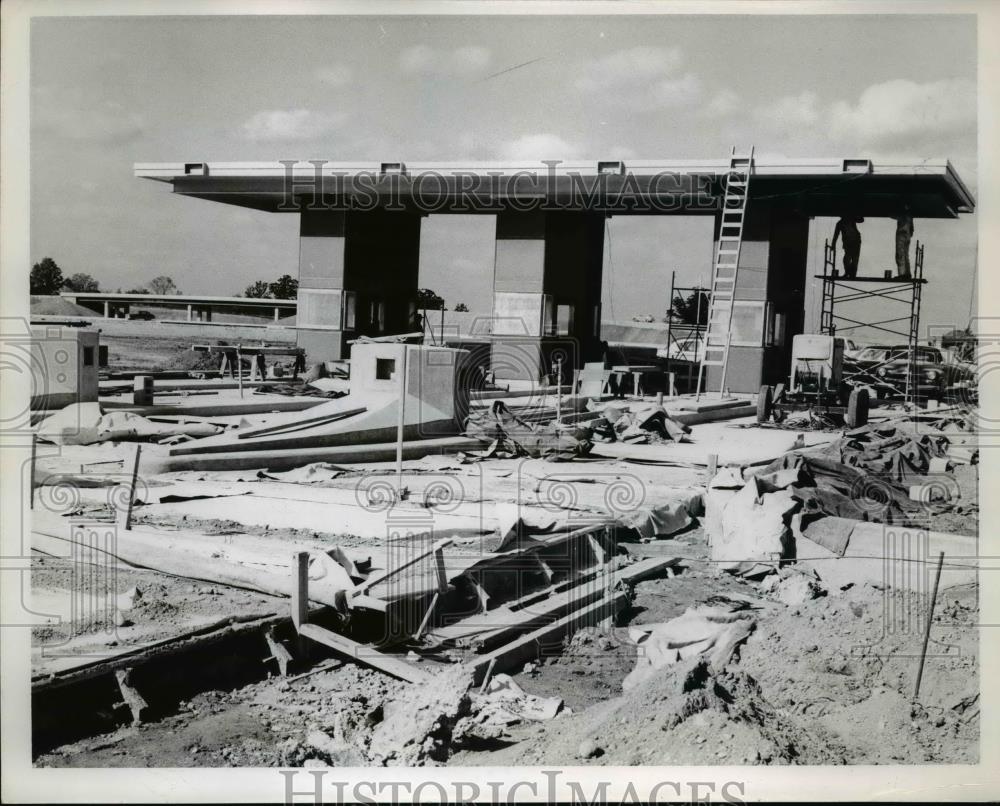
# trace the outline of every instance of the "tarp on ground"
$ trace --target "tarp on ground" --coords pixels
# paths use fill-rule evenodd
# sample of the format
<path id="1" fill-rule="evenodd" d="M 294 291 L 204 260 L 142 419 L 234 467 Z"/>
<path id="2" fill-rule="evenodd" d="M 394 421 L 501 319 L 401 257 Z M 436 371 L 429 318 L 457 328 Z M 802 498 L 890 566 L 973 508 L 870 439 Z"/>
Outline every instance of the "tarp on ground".
<path id="1" fill-rule="evenodd" d="M 514 458 L 526 456 L 554 461 L 568 461 L 588 454 L 592 447 L 589 430 L 584 428 L 575 429 L 572 433 L 558 431 L 554 425 L 535 426 L 517 418 L 502 401 L 495 401 L 488 410 L 474 410 L 470 413 L 466 428 L 466 435 L 490 444 L 484 455 L 467 457 L 472 461 L 488 458 Z"/>
<path id="2" fill-rule="evenodd" d="M 182 435 L 197 437 L 211 436 L 221 432 L 222 427 L 202 422 L 185 423 L 157 422 L 127 411 L 117 411 L 103 413 L 98 402 L 71 404 L 42 421 L 37 427 L 38 439 L 60 445 L 85 445 L 111 441 L 147 441 Z"/>
<path id="3" fill-rule="evenodd" d="M 700 605 L 688 609 L 680 616 L 663 623 L 642 626 L 630 629 L 639 649 L 636 666 L 623 680 L 623 689 L 628 692 L 653 677 L 659 669 L 693 657 L 707 655 L 713 668 L 719 670 L 725 666 L 737 646 L 751 634 L 756 620 L 745 610 L 713 605 Z"/>
<path id="4" fill-rule="evenodd" d="M 756 476 L 766 483 L 796 477 L 788 488 L 802 504 L 804 519 L 823 515 L 890 524 L 905 524 L 926 513 L 926 505 L 909 499 L 909 487 L 925 482 L 931 459 L 946 455 L 947 439 L 919 433 L 894 425 L 866 427 L 845 433 L 843 437 L 825 446 L 783 455 L 761 470 Z"/>

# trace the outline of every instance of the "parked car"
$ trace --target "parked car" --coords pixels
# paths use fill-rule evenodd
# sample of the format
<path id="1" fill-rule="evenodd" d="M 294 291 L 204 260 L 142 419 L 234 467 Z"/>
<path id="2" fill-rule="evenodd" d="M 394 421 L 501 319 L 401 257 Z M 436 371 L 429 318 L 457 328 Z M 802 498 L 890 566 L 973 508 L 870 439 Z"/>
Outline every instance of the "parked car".
<path id="1" fill-rule="evenodd" d="M 850 385 L 867 387 L 881 399 L 900 399 L 906 395 L 909 361 L 909 349 L 907 345 L 876 345 L 862 348 L 844 361 L 844 378 Z M 937 347 L 917 346 L 915 357 L 915 374 L 917 398 L 939 400 L 959 394 L 961 390 L 975 386 L 975 375 L 972 366 L 953 361 L 947 354 Z"/>
<path id="2" fill-rule="evenodd" d="M 147 321 L 155 319 L 155 317 L 151 312 L 147 311 L 139 311 L 128 314 L 128 320 L 138 320 Z"/>

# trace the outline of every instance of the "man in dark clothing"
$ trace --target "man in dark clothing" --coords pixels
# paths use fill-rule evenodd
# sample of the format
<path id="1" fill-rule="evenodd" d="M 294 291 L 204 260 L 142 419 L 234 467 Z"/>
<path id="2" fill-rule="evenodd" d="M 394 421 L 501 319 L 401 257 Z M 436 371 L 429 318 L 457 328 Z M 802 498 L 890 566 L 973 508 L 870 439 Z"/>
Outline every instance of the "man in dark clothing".
<path id="1" fill-rule="evenodd" d="M 911 275 L 909 253 L 909 247 L 914 231 L 913 219 L 909 205 L 904 205 L 902 212 L 897 216 L 896 243 L 895 257 L 897 268 L 897 274 L 899 278 L 909 279 Z"/>
<path id="2" fill-rule="evenodd" d="M 835 251 L 838 239 L 842 237 L 843 251 L 843 262 L 845 277 L 854 278 L 857 274 L 861 243 L 861 235 L 857 225 L 865 220 L 851 216 L 844 216 L 837 222 L 833 237 L 832 245 Z"/>

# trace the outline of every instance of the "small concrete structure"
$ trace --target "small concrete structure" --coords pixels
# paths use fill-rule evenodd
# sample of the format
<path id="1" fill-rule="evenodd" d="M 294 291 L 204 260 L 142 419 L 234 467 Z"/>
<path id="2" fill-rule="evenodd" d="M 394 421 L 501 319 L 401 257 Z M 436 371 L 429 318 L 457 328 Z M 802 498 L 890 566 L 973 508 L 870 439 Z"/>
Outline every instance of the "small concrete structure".
<path id="1" fill-rule="evenodd" d="M 31 376 L 33 387 L 31 391 L 31 406 L 33 410 L 62 408 L 73 403 L 94 402 L 98 400 L 100 347 L 98 330 L 40 324 L 31 324 Z"/>
<path id="2" fill-rule="evenodd" d="M 340 446 L 391 443 L 397 440 L 402 405 L 404 441 L 417 441 L 458 434 L 468 411 L 469 370 L 466 351 L 451 348 L 423 346 L 392 342 L 354 343 L 351 352 L 350 393 L 344 397 L 295 413 L 276 415 L 265 423 L 186 443 L 171 449 L 169 466 L 175 470 L 188 466 L 185 460 L 197 458 L 196 466 L 201 469 L 271 466 L 271 462 L 254 458 L 268 451 L 284 451 L 293 467 L 295 451 Z"/>

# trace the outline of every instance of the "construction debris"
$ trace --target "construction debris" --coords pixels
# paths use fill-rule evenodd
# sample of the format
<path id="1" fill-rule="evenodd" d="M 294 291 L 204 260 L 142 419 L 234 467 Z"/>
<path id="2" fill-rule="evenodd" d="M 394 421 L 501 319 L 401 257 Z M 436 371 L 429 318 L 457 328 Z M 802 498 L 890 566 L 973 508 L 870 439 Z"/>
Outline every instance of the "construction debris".
<path id="1" fill-rule="evenodd" d="M 222 432 L 222 428 L 208 423 L 200 422 L 175 423 L 154 421 L 134 413 L 125 411 L 104 412 L 99 403 L 75 403 L 64 408 L 42 421 L 37 428 L 39 439 L 59 445 L 88 445 L 103 442 L 132 441 L 150 441 L 179 436 L 193 438 L 210 436 Z"/>

